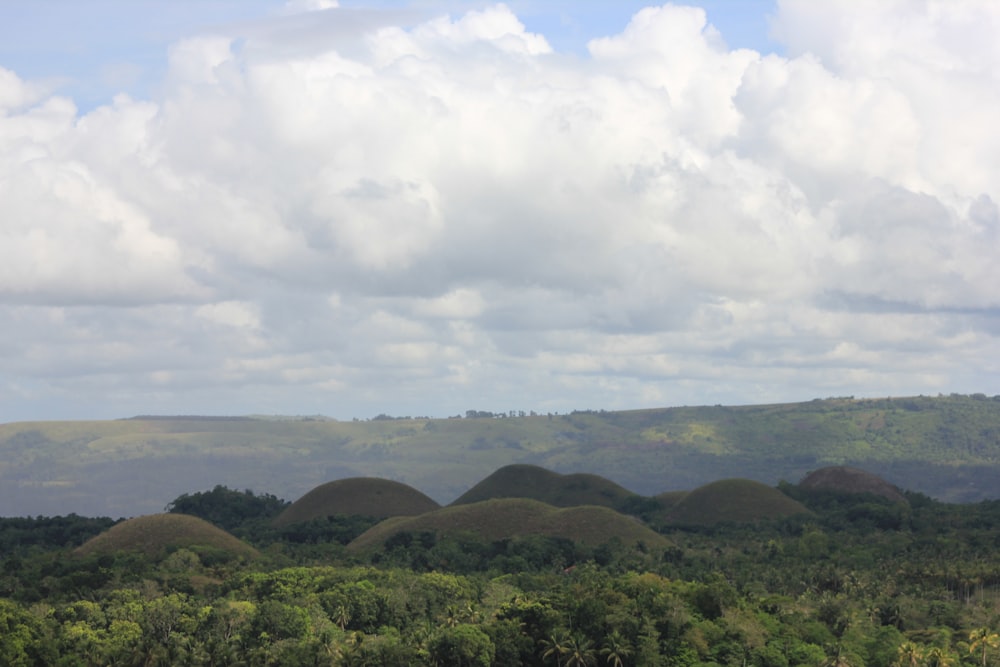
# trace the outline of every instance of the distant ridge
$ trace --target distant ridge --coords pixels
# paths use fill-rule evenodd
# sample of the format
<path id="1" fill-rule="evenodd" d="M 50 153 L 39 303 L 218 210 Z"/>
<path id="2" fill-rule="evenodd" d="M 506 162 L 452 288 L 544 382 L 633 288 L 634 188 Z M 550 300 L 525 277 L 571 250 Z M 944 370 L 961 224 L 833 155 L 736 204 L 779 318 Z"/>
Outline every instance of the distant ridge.
<path id="1" fill-rule="evenodd" d="M 189 515 L 165 513 L 137 517 L 117 524 L 86 542 L 73 552 L 79 555 L 104 554 L 126 551 L 140 552 L 152 557 L 161 557 L 176 548 L 204 547 L 224 551 L 236 556 L 252 557 L 259 554 L 254 548 L 225 531 L 199 518 Z"/>
<path id="2" fill-rule="evenodd" d="M 254 421 L 256 418 L 249 416 L 222 416 L 200 415 L 139 415 L 122 419 L 125 421 L 171 421 L 175 420 L 184 421 L 200 421 L 215 422 L 238 421 Z"/>
<path id="3" fill-rule="evenodd" d="M 380 547 L 388 538 L 402 532 L 430 531 L 440 535 L 471 533 L 482 539 L 497 540 L 536 535 L 565 538 L 588 545 L 598 545 L 616 539 L 625 544 L 634 545 L 640 542 L 651 548 L 661 548 L 670 544 L 667 539 L 633 519 L 606 507 L 586 506 L 560 509 L 536 500 L 520 498 L 503 498 L 446 507 L 414 517 L 398 517 L 386 520 L 365 532 L 348 545 L 348 550 L 363 550 Z"/>
<path id="4" fill-rule="evenodd" d="M 625 500 L 636 495 L 623 487 L 599 475 L 583 473 L 560 474 L 535 465 L 523 464 L 514 464 L 502 467 L 478 483 L 451 504 L 461 505 L 499 498 L 530 498 L 558 507 L 572 507 L 584 505 L 596 505 L 614 508 L 620 508 Z"/>
<path id="5" fill-rule="evenodd" d="M 804 489 L 811 490 L 821 490 L 855 494 L 868 493 L 885 498 L 895 503 L 909 504 L 907 499 L 898 488 L 875 474 L 856 468 L 845 466 L 830 466 L 811 472 L 799 482 L 799 486 Z"/>
<path id="6" fill-rule="evenodd" d="M 35 421 L 0 423 L 0 516 L 66 515 L 122 517 L 156 513 L 180 494 L 217 485 L 264 492 L 291 500 L 327 480 L 358 476 L 404 480 L 440 503 L 450 503 L 503 466 L 520 463 L 604 477 L 647 498 L 667 489 L 689 489 L 721 479 L 746 477 L 774 487 L 783 480 L 794 482 L 827 465 L 859 468 L 891 480 L 898 487 L 953 504 L 1000 498 L 1000 398 L 974 394 L 865 399 L 835 398 L 771 405 L 677 407 L 491 418 L 333 420 L 182 415 L 110 420 Z"/>
<path id="7" fill-rule="evenodd" d="M 328 482 L 312 489 L 285 509 L 273 522 L 275 526 L 283 526 L 335 515 L 360 515 L 379 518 L 414 515 L 438 509 L 441 505 L 413 487 L 396 481 L 378 478 L 356 477 Z"/>

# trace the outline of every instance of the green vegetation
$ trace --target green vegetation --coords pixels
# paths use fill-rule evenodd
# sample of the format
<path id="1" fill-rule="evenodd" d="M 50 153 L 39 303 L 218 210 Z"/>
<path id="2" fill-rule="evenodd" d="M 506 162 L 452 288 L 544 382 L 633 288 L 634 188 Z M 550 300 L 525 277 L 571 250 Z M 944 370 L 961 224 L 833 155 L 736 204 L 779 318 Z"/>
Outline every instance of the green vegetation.
<path id="1" fill-rule="evenodd" d="M 369 522 L 336 515 L 277 529 L 269 525 L 276 509 L 269 496 L 214 487 L 210 492 L 182 495 L 169 506 L 225 517 L 233 533 L 247 535 L 257 554 L 227 533 L 196 518 L 175 513 L 120 522 L 74 516 L 0 521 L 0 655 L 1 665 L 412 665 L 688 667 L 995 667 L 1000 664 L 1000 500 L 958 505 L 907 492 L 903 502 L 830 485 L 817 489 L 783 483 L 778 490 L 745 480 L 722 480 L 677 497 L 670 511 L 696 507 L 702 521 L 658 525 L 658 534 L 607 507 L 556 508 L 531 499 L 501 498 L 438 509 L 422 516 L 389 518 L 345 547 L 344 536 Z M 632 503 L 643 511 L 662 511 L 664 503 Z M 763 512 L 771 507 L 807 508 L 808 512 Z M 632 525 L 639 540 L 612 533 Z"/>

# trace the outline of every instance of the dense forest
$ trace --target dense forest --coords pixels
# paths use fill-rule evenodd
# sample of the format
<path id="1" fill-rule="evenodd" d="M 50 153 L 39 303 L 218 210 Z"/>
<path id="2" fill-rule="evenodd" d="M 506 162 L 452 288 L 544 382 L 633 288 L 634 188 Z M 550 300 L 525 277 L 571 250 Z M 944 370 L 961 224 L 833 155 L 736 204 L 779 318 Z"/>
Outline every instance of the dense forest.
<path id="1" fill-rule="evenodd" d="M 346 546 L 378 519 L 340 515 L 278 527 L 272 521 L 288 504 L 272 495 L 222 488 L 177 497 L 166 509 L 205 520 L 254 547 L 240 553 L 211 543 L 151 549 L 148 535 L 132 547 L 92 552 L 78 547 L 119 522 L 78 516 L 0 519 L 0 665 L 639 665 L 765 667 L 985 667 L 1000 663 L 1000 501 L 950 505 L 910 492 L 903 503 L 874 495 L 817 491 L 783 483 L 778 489 L 809 508 L 809 514 L 752 522 L 657 526 L 668 546 L 627 545 L 615 540 L 592 546 L 564 538 L 525 536 L 490 541 L 469 533 L 399 532 L 377 548 L 359 552 Z M 651 518 L 637 505 L 637 520 Z"/>

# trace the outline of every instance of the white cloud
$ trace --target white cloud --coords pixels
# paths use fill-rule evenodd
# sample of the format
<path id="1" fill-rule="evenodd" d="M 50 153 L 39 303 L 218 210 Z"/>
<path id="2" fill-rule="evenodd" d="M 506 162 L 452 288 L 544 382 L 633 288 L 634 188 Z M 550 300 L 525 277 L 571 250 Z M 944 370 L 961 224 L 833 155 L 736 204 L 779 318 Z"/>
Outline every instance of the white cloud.
<path id="1" fill-rule="evenodd" d="M 339 7 L 337 0 L 286 0 L 284 7 L 284 13 L 294 14 L 297 13 L 321 11 Z"/>
<path id="2" fill-rule="evenodd" d="M 151 99 L 118 98 L 85 114 L 37 84 L 0 69 L 0 322 L 23 350 L 5 392 L 71 401 L 75 391 L 116 397 L 107 413 L 150 412 L 145 399 L 176 413 L 198 411 L 201 399 L 225 412 L 444 413 L 480 408 L 634 407 L 651 402 L 754 402 L 839 393 L 874 394 L 962 390 L 994 392 L 1000 323 L 1000 234 L 996 118 L 1000 116 L 997 48 L 986 37 L 1000 14 L 992 3 L 781 3 L 775 27 L 789 42 L 788 58 L 727 49 L 702 10 L 671 5 L 642 10 L 621 33 L 591 41 L 588 57 L 556 53 L 505 5 L 399 25 L 315 3 L 290 3 L 295 14 L 179 40 L 170 50 L 168 71 Z"/>

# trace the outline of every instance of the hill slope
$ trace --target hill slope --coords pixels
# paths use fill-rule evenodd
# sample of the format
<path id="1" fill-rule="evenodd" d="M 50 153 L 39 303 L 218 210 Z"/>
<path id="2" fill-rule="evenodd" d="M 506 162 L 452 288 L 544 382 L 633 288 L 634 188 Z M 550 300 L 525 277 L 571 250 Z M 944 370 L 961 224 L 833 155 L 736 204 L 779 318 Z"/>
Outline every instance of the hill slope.
<path id="1" fill-rule="evenodd" d="M 367 516 L 381 518 L 419 514 L 439 509 L 440 505 L 420 491 L 399 482 L 377 478 L 351 478 L 329 482 L 313 489 L 285 509 L 273 522 L 276 527 L 338 514 Z"/>
<path id="2" fill-rule="evenodd" d="M 86 542 L 75 550 L 76 554 L 84 555 L 110 553 L 121 551 L 137 551 L 153 557 L 164 555 L 173 548 L 206 547 L 227 552 L 237 556 L 251 557 L 257 555 L 256 549 L 226 532 L 199 518 L 180 514 L 158 514 L 137 517 L 117 524 Z"/>
<path id="3" fill-rule="evenodd" d="M 599 545 L 617 537 L 623 544 L 635 544 L 641 541 L 652 548 L 667 546 L 666 539 L 635 520 L 605 507 L 587 506 L 560 509 L 531 499 L 503 498 L 447 507 L 415 517 L 398 517 L 379 523 L 348 544 L 348 550 L 361 550 L 378 547 L 391 536 L 404 531 L 418 532 L 429 531 L 441 534 L 473 533 L 484 539 L 495 540 L 533 535 L 562 537 L 590 545 Z"/>
<path id="4" fill-rule="evenodd" d="M 846 466 L 830 466 L 811 472 L 798 483 L 800 487 L 810 490 L 818 490 L 857 494 L 866 493 L 882 497 L 894 502 L 908 504 L 906 497 L 894 486 L 878 476 L 863 470 Z"/>
<path id="5" fill-rule="evenodd" d="M 666 511 L 663 517 L 666 523 L 689 525 L 709 525 L 722 522 L 748 522 L 811 513 L 805 506 L 776 489 L 755 481 L 744 479 L 729 479 L 714 482 L 700 487 L 684 495 Z"/>
<path id="6" fill-rule="evenodd" d="M 513 464 L 497 470 L 454 501 L 452 505 L 468 504 L 498 498 L 530 498 L 558 507 L 571 507 L 585 505 L 595 505 L 617 508 L 627 499 L 636 495 L 623 487 L 598 475 L 582 473 L 564 475 L 550 471 L 538 466 L 523 464 Z"/>
<path id="7" fill-rule="evenodd" d="M 349 422 L 312 420 L 162 418 L 82 422 L 29 422 L 0 425 L 0 516 L 79 514 L 116 517 L 159 512 L 172 498 L 218 485 L 271 493 L 290 500 L 329 480 L 356 477 L 378 477 L 400 480 L 442 503 L 453 501 L 500 467 L 521 462 L 555 471 L 593 473 L 643 495 L 694 487 L 720 479 L 742 477 L 775 486 L 780 480 L 794 481 L 819 468 L 844 465 L 863 468 L 904 489 L 918 491 L 949 502 L 963 502 L 998 496 L 1000 485 L 1000 400 L 981 396 L 944 396 L 870 400 L 831 399 L 781 405 L 692 407 L 509 418 L 395 419 Z"/>

